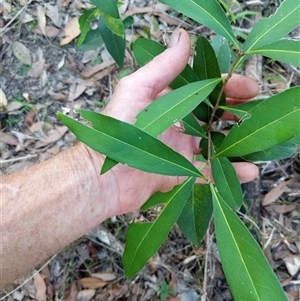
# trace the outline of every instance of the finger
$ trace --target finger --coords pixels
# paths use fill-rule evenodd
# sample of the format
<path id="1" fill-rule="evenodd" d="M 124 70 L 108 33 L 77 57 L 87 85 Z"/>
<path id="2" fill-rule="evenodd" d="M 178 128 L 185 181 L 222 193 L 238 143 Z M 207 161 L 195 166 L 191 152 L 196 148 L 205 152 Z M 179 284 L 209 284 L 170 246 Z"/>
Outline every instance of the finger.
<path id="1" fill-rule="evenodd" d="M 250 99 L 254 97 L 258 94 L 259 90 L 259 88 L 257 82 L 251 78 L 236 74 L 233 74 L 232 76 L 227 83 L 225 87 L 225 92 L 227 97 L 235 99 L 245 100 L 246 99 Z"/>
<path id="2" fill-rule="evenodd" d="M 259 171 L 257 166 L 251 163 L 243 162 L 239 162 L 237 163 L 233 163 L 234 168 L 235 167 L 237 175 L 241 183 L 244 183 L 249 182 L 255 179 L 258 175 L 258 173 Z"/>
<path id="3" fill-rule="evenodd" d="M 187 32 L 181 29 L 176 29 L 173 33 L 170 40 L 169 47 L 163 53 L 156 57 L 150 62 L 146 65 L 130 76 L 130 80 L 134 82 L 136 87 L 139 87 L 139 89 L 148 88 L 149 96 L 152 100 L 156 98 L 157 94 L 167 87 L 178 74 L 183 70 L 187 63 L 190 55 L 190 51 L 191 45 L 189 36 Z"/>

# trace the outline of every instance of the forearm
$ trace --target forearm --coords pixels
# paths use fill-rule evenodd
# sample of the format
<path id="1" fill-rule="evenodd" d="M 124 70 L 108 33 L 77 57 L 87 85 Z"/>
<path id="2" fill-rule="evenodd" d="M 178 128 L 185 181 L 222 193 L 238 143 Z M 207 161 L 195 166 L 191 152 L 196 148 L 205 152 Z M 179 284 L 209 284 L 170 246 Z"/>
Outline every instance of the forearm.
<path id="1" fill-rule="evenodd" d="M 88 149 L 81 144 L 51 159 L 22 172 L 2 178 L 1 209 L 1 273 L 0 288 L 10 283 L 16 278 L 38 265 L 70 243 L 83 235 L 89 230 L 108 217 L 107 209 L 105 205 L 105 195 L 98 192 L 106 192 L 101 188 L 102 182 L 96 175 L 104 158 L 97 154 L 97 162 L 93 162 Z"/>

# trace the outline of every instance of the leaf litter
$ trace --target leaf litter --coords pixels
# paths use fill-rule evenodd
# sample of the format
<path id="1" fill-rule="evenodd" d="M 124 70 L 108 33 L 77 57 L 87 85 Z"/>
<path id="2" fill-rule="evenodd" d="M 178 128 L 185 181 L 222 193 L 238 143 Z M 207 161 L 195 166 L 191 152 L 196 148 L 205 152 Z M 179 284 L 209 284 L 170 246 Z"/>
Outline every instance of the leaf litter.
<path id="1" fill-rule="evenodd" d="M 84 54 L 77 51 L 76 40 L 79 34 L 78 20 L 83 8 L 89 5 L 86 1 L 73 2 L 68 0 L 43 2 L 38 1 L 37 5 L 21 0 L 15 9 L 22 12 L 7 29 L 1 50 L 3 51 L 2 62 L 5 72 L 1 77 L 1 88 L 6 92 L 8 121 L 1 137 L 1 159 L 3 172 L 10 172 L 16 164 L 29 164 L 24 158 L 37 155 L 40 160 L 48 158 L 73 145 L 74 141 L 72 137 L 68 136 L 67 129 L 57 122 L 55 113 L 62 110 L 62 105 L 71 110 L 75 107 L 100 111 L 97 101 L 102 100 L 104 105 L 118 81 L 116 64 L 100 49 L 94 57 L 83 59 Z M 201 286 L 207 246 L 205 242 L 198 246 L 191 246 L 176 226 L 172 231 L 166 243 L 138 276 L 128 281 L 124 279 L 120 254 L 124 246 L 124 229 L 135 216 L 125 215 L 105 223 L 101 227 L 86 235 L 73 250 L 63 251 L 47 265 L 48 272 L 42 271 L 24 286 L 5 300 L 43 300 L 53 300 L 53 296 L 60 294 L 60 298 L 68 301 L 77 300 L 160 300 L 157 291 L 164 280 L 176 293 L 167 300 L 196 301 L 201 299 Z M 300 229 L 299 223 L 300 215 L 299 211 L 300 187 L 299 181 L 290 179 L 293 174 L 292 168 L 294 157 L 275 163 L 267 163 L 262 166 L 257 199 L 249 203 L 250 211 L 245 214 L 250 219 L 254 219 L 259 226 L 259 233 L 262 238 L 261 243 L 269 253 L 276 272 L 290 299 L 299 300 L 299 264 L 300 244 L 298 240 Z M 133 4 L 128 0 L 122 7 L 124 14 L 135 18 L 134 31 L 128 30 L 127 37 L 131 42 L 139 35 L 147 36 L 146 27 L 154 39 L 158 39 L 163 43 L 164 32 L 169 32 L 180 26 L 192 32 L 213 35 L 200 25 L 197 29 L 190 21 L 170 12 L 169 8 L 159 3 L 143 0 Z M 207 275 L 209 287 L 207 291 L 210 300 L 232 300 L 220 263 L 213 236 L 210 236 L 212 242 L 209 251 L 211 274 Z M 297 73 L 292 77 L 285 65 L 275 63 L 268 66 L 266 61 L 265 81 L 260 83 L 261 88 L 275 93 L 284 89 L 294 80 L 298 80 Z M 10 1 L 4 1 L 4 19 L 6 24 L 13 18 Z M 142 217 L 150 220 L 157 215 L 157 210 L 151 210 Z M 127 52 L 126 57 L 128 68 L 132 68 L 133 57 Z M 87 256 L 77 251 L 79 247 L 88 248 Z M 91 268 L 87 273 L 86 265 L 91 263 Z M 29 98 L 19 96 L 28 92 Z M 273 71 L 280 76 L 272 78 Z M 71 63 L 67 63 L 68 56 L 72 58 Z M 38 34 L 38 42 L 33 38 Z M 10 159 L 17 160 L 10 164 Z"/>

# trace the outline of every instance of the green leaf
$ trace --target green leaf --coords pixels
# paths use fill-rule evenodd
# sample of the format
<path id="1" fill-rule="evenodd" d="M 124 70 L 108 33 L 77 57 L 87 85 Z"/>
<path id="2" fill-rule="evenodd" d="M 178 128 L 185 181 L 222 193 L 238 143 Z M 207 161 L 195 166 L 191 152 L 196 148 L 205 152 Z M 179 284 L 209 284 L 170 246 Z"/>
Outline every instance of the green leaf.
<path id="1" fill-rule="evenodd" d="M 296 150 L 294 144 L 290 142 L 292 140 L 289 140 L 289 141 L 266 150 L 254 153 L 244 156 L 241 157 L 243 160 L 255 162 L 256 161 L 269 161 L 280 160 L 284 159 L 289 158 L 294 154 Z"/>
<path id="2" fill-rule="evenodd" d="M 234 106 L 219 106 L 225 111 L 230 112 L 230 113 L 235 115 L 240 118 L 240 123 L 244 120 L 249 119 L 251 116 L 252 115 L 248 112 L 242 109 L 240 109 L 238 105 Z M 256 105 L 256 102 L 254 101 L 249 102 L 254 104 L 252 105 L 254 106 L 250 106 L 249 109 L 255 106 L 253 105 Z"/>
<path id="3" fill-rule="evenodd" d="M 118 0 L 91 0 L 91 1 L 96 7 L 101 9 L 105 14 L 108 14 L 115 18 L 119 18 L 119 12 L 117 6 Z"/>
<path id="4" fill-rule="evenodd" d="M 107 14 L 104 14 L 103 16 L 105 24 L 110 31 L 116 35 L 119 36 L 124 39 L 125 35 L 125 31 L 123 23 L 121 19 L 119 18 L 115 18 Z"/>
<path id="5" fill-rule="evenodd" d="M 216 36 L 216 37 L 212 39 L 212 46 L 215 52 L 217 58 L 221 73 L 228 73 L 230 69 L 231 63 L 231 54 L 229 45 L 227 40 L 223 37 L 219 35 Z"/>
<path id="6" fill-rule="evenodd" d="M 78 50 L 83 52 L 97 49 L 99 47 L 103 44 L 103 40 L 101 36 L 101 33 L 99 29 L 95 29 L 97 30 L 92 30 L 88 31 L 86 35 L 84 40 L 80 46 L 78 46 Z"/>
<path id="7" fill-rule="evenodd" d="M 214 147 L 218 149 L 222 143 L 225 137 L 225 136 L 223 133 L 219 132 L 211 132 L 211 140 Z M 200 144 L 201 153 L 203 156 L 203 157 L 207 159 L 208 155 L 208 139 L 201 139 Z"/>
<path id="8" fill-rule="evenodd" d="M 295 66 L 300 67 L 300 56 L 299 58 L 300 50 L 300 40 L 292 40 L 284 39 L 264 46 L 247 52 L 246 54 L 259 54 L 270 58 L 276 60 L 284 62 Z"/>
<path id="9" fill-rule="evenodd" d="M 194 186 L 177 222 L 177 223 L 185 237 L 189 239 L 194 245 L 199 245 L 203 239 L 206 233 L 212 214 L 213 207 L 212 206 L 212 198 L 210 189 L 209 185 L 199 184 L 194 184 Z"/>
<path id="10" fill-rule="evenodd" d="M 81 34 L 79 40 L 78 38 L 77 45 L 78 47 L 82 44 L 86 37 L 86 36 L 90 29 L 90 22 L 96 18 L 95 15 L 99 10 L 96 8 L 92 8 L 94 9 L 85 10 L 80 17 L 78 23 L 79 21 L 80 30 Z"/>
<path id="11" fill-rule="evenodd" d="M 248 154 L 268 149 L 276 145 L 278 145 L 289 140 L 300 132 L 300 86 L 297 86 L 269 98 L 261 102 L 248 111 L 252 116 L 248 119 L 243 121 L 240 125 L 236 124 L 230 131 L 219 148 L 214 156 L 216 157 L 223 156 L 231 157 L 248 155 Z"/>
<path id="12" fill-rule="evenodd" d="M 96 151 L 109 157 L 114 160 L 127 165 L 147 172 L 160 174 L 177 176 L 181 175 L 190 176 L 202 176 L 198 170 L 184 157 L 170 148 L 159 140 L 153 137 L 132 125 L 104 115 L 95 112 L 79 110 L 81 116 L 89 121 L 93 120 L 93 124 L 97 124 L 97 128 L 103 127 L 102 131 L 93 129 L 58 112 L 58 118 L 75 134 L 78 139 Z"/>
<path id="13" fill-rule="evenodd" d="M 166 48 L 165 46 L 150 39 L 140 38 L 135 41 L 132 45 L 132 49 L 135 57 L 138 63 L 143 66 L 149 62 L 164 51 Z M 190 66 L 188 64 L 181 73 L 181 74 L 177 76 L 169 86 L 173 89 L 176 89 L 180 87 L 199 80 L 197 76 Z"/>
<path id="14" fill-rule="evenodd" d="M 300 133 L 298 133 L 298 134 L 294 136 L 291 140 L 287 141 L 295 145 L 300 145 Z"/>
<path id="15" fill-rule="evenodd" d="M 208 40 L 204 37 L 200 36 L 197 40 L 195 48 L 196 54 L 194 57 L 193 69 L 201 80 L 213 78 L 217 78 L 221 77 L 221 74 L 216 56 L 214 50 Z M 208 122 L 210 118 L 212 110 L 207 104 L 203 102 L 197 107 L 194 113 L 199 120 L 206 122 Z M 210 103 L 214 105 L 217 101 L 223 85 L 223 82 L 220 82 L 215 88 L 209 96 Z M 221 105 L 225 104 L 226 100 L 225 93 L 223 93 L 219 104 Z M 223 110 L 219 110 L 215 114 L 216 118 L 220 117 L 223 113 Z"/>
<path id="16" fill-rule="evenodd" d="M 191 18 L 199 23 L 204 25 L 210 28 L 233 43 L 239 49 L 239 45 L 236 40 L 229 21 L 224 11 L 218 2 L 214 0 L 207 1 L 205 0 L 188 0 L 184 1 L 164 0 L 159 1 L 163 3 Z"/>
<path id="17" fill-rule="evenodd" d="M 281 39 L 294 29 L 299 26 L 300 22 L 300 2 L 293 0 L 284 0 L 280 6 L 274 14 L 267 18 L 262 19 L 257 23 L 255 25 L 251 31 L 243 46 L 243 51 L 248 52 L 251 50 L 257 49 L 277 41 Z"/>
<path id="18" fill-rule="evenodd" d="M 166 203 L 158 218 L 152 223 L 132 223 L 129 227 L 126 234 L 126 245 L 123 257 L 123 261 L 126 277 L 128 278 L 133 276 L 141 270 L 146 263 L 157 251 L 166 238 L 173 225 L 175 224 L 184 206 L 195 181 L 195 178 L 189 178 L 180 185 L 175 186 L 174 189 L 166 193 L 158 192 L 151 197 L 148 202 L 152 202 L 151 199 L 155 199 L 153 203 Z"/>
<path id="19" fill-rule="evenodd" d="M 200 137 L 207 138 L 206 134 L 205 134 L 203 129 L 200 125 L 199 123 L 193 115 L 194 114 L 188 114 L 182 119 L 182 123 L 184 127 L 184 132 L 185 134 Z"/>
<path id="20" fill-rule="evenodd" d="M 235 170 L 233 166 L 229 160 L 225 156 L 220 158 L 216 158 L 211 160 L 211 164 L 214 181 L 219 193 L 229 206 L 234 210 L 236 210 L 240 208 L 243 202 L 243 195 L 240 183 Z"/>
<path id="21" fill-rule="evenodd" d="M 111 159 L 108 157 L 106 157 L 102 166 L 100 173 L 100 175 L 102 175 L 111 169 L 119 163 L 120 162 L 114 161 L 116 160 Z"/>
<path id="22" fill-rule="evenodd" d="M 115 34 L 108 28 L 104 20 L 105 19 L 102 15 L 99 19 L 99 29 L 104 42 L 107 49 L 120 68 L 124 67 L 123 66 L 124 59 L 125 53 L 126 40 Z"/>
<path id="23" fill-rule="evenodd" d="M 248 230 L 237 215 L 229 207 L 215 190 L 213 186 L 211 186 L 213 202 L 213 207 L 217 244 L 223 268 L 233 296 L 235 300 L 256 301 L 268 301 L 272 300 L 281 301 L 288 301 L 277 278 L 272 270 L 261 249 Z"/>
<path id="24" fill-rule="evenodd" d="M 218 78 L 219 79 L 213 79 L 192 83 L 164 95 L 148 106 L 137 115 L 135 125 L 151 135 L 158 136 L 174 124 L 190 113 L 195 107 L 209 95 L 216 85 L 222 79 Z"/>
<path id="25" fill-rule="evenodd" d="M 130 28 L 134 23 L 134 18 L 131 16 L 129 16 L 122 20 L 123 23 L 124 29 Z"/>

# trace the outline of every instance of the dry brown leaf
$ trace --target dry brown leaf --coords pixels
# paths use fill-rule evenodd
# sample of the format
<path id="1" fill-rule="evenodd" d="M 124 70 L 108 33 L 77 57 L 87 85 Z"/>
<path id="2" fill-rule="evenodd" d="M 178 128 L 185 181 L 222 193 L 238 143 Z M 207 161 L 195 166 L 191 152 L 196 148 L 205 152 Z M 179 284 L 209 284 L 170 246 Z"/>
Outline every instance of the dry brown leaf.
<path id="1" fill-rule="evenodd" d="M 112 284 L 109 291 L 111 300 L 115 300 L 120 298 L 125 295 L 128 291 L 129 289 L 127 284 L 122 285 L 118 283 L 113 283 L 115 284 Z"/>
<path id="2" fill-rule="evenodd" d="M 41 142 L 45 144 L 49 144 L 55 142 L 63 137 L 63 136 L 68 130 L 69 129 L 65 126 L 58 126 L 54 129 L 52 129 L 48 132 L 48 136 L 41 139 Z"/>
<path id="3" fill-rule="evenodd" d="M 65 35 L 67 36 L 61 40 L 60 45 L 66 45 L 72 41 L 74 39 L 80 35 L 80 30 L 79 26 L 78 17 L 74 17 L 76 18 L 72 18 L 66 25 L 64 29 Z"/>
<path id="4" fill-rule="evenodd" d="M 37 15 L 38 25 L 41 31 L 45 36 L 46 34 L 46 19 L 45 12 L 44 8 L 40 5 L 38 5 L 37 8 Z"/>
<path id="5" fill-rule="evenodd" d="M 69 289 L 66 295 L 65 300 L 66 301 L 76 301 L 78 295 L 78 291 L 77 286 L 75 281 L 74 280 L 71 284 Z"/>
<path id="6" fill-rule="evenodd" d="M 286 186 L 290 184 L 294 183 L 294 179 L 289 179 L 289 180 L 282 182 L 268 192 L 265 196 L 262 202 L 262 206 L 266 206 L 276 201 L 282 194 L 282 193 L 286 191 Z"/>
<path id="7" fill-rule="evenodd" d="M 44 280 L 40 273 L 37 273 L 34 277 L 34 283 L 36 290 L 36 294 L 35 296 L 37 301 L 45 301 L 46 299 L 46 285 Z"/>
<path id="8" fill-rule="evenodd" d="M 77 301 L 90 301 L 93 297 L 95 294 L 96 290 L 92 289 L 86 289 L 88 290 L 83 290 L 79 292 L 77 297 L 76 300 Z"/>
<path id="9" fill-rule="evenodd" d="M 20 102 L 14 101 L 13 102 L 9 102 L 7 108 L 7 112 L 11 112 L 16 111 L 18 110 L 24 106 L 25 105 Z"/>
<path id="10" fill-rule="evenodd" d="M 61 15 L 59 11 L 58 5 L 55 5 L 53 6 L 49 4 L 46 4 L 46 14 L 52 21 L 57 27 L 61 27 Z"/>
<path id="11" fill-rule="evenodd" d="M 112 281 L 116 279 L 117 278 L 115 274 L 111 273 L 95 273 L 91 274 L 92 277 L 100 279 L 104 281 Z"/>
<path id="12" fill-rule="evenodd" d="M 126 16 L 130 16 L 136 14 L 142 14 L 151 13 L 151 14 L 155 13 L 159 13 L 168 11 L 170 8 L 170 7 L 160 3 L 157 3 L 154 8 L 152 6 L 146 7 L 134 7 L 133 9 L 129 10 L 127 10 L 125 14 Z"/>
<path id="13" fill-rule="evenodd" d="M 25 45 L 20 42 L 16 41 L 18 42 L 14 42 L 12 46 L 13 48 L 13 52 L 15 56 L 22 64 L 31 66 L 31 55 L 30 51 Z"/>
<path id="14" fill-rule="evenodd" d="M 300 266 L 300 255 L 293 255 L 291 254 L 282 259 L 285 263 L 287 269 L 291 276 L 292 276 L 296 275 L 299 270 Z"/>
<path id="15" fill-rule="evenodd" d="M 85 278 L 83 278 L 78 281 L 84 288 L 95 289 L 104 287 L 107 283 L 107 282 L 97 278 L 87 277 Z"/>
<path id="16" fill-rule="evenodd" d="M 82 73 L 82 77 L 86 78 L 90 78 L 91 77 L 95 74 L 102 70 L 107 68 L 116 63 L 115 62 L 114 60 L 109 60 L 90 68 L 86 67 L 84 71 Z"/>
<path id="17" fill-rule="evenodd" d="M 35 110 L 31 109 L 26 115 L 25 119 L 25 123 L 29 128 L 33 123 L 36 112 Z"/>
<path id="18" fill-rule="evenodd" d="M 27 4 L 28 0 L 19 0 L 19 2 L 21 6 L 25 6 Z"/>
<path id="19" fill-rule="evenodd" d="M 270 212 L 282 213 L 282 214 L 293 211 L 296 207 L 297 206 L 292 204 L 290 205 L 281 205 L 271 204 L 273 205 L 266 206 L 266 210 L 268 210 Z"/>
<path id="20" fill-rule="evenodd" d="M 61 30 L 55 27 L 51 26 L 46 26 L 45 30 L 46 34 L 45 35 L 50 38 L 54 38 L 60 35 L 61 34 Z M 36 28 L 32 30 L 35 33 L 41 35 L 43 35 L 42 31 L 38 28 Z"/>
<path id="21" fill-rule="evenodd" d="M 31 68 L 27 73 L 27 75 L 34 78 L 38 78 L 40 77 L 44 70 L 45 64 L 45 59 L 41 59 L 33 63 Z"/>
<path id="22" fill-rule="evenodd" d="M 1 87 L 0 89 L 0 112 L 2 111 L 6 111 L 7 109 L 7 99 L 5 94 L 3 90 L 2 89 Z"/>
<path id="23" fill-rule="evenodd" d="M 173 296 L 169 296 L 167 300 L 170 301 L 180 301 L 182 300 L 178 298 Z"/>
<path id="24" fill-rule="evenodd" d="M 18 145 L 18 139 L 15 137 L 9 134 L 5 133 L 1 133 L 1 141 L 4 143 L 15 146 Z"/>
<path id="25" fill-rule="evenodd" d="M 88 86 L 77 84 L 76 86 L 74 95 L 72 95 L 72 99 L 71 100 L 76 100 L 79 96 L 83 94 L 87 87 Z M 70 98 L 68 99 L 70 100 Z"/>
<path id="26" fill-rule="evenodd" d="M 66 95 L 65 95 L 61 93 L 56 93 L 52 91 L 49 91 L 47 92 L 51 97 L 52 98 L 59 101 L 63 101 L 67 99 Z"/>

